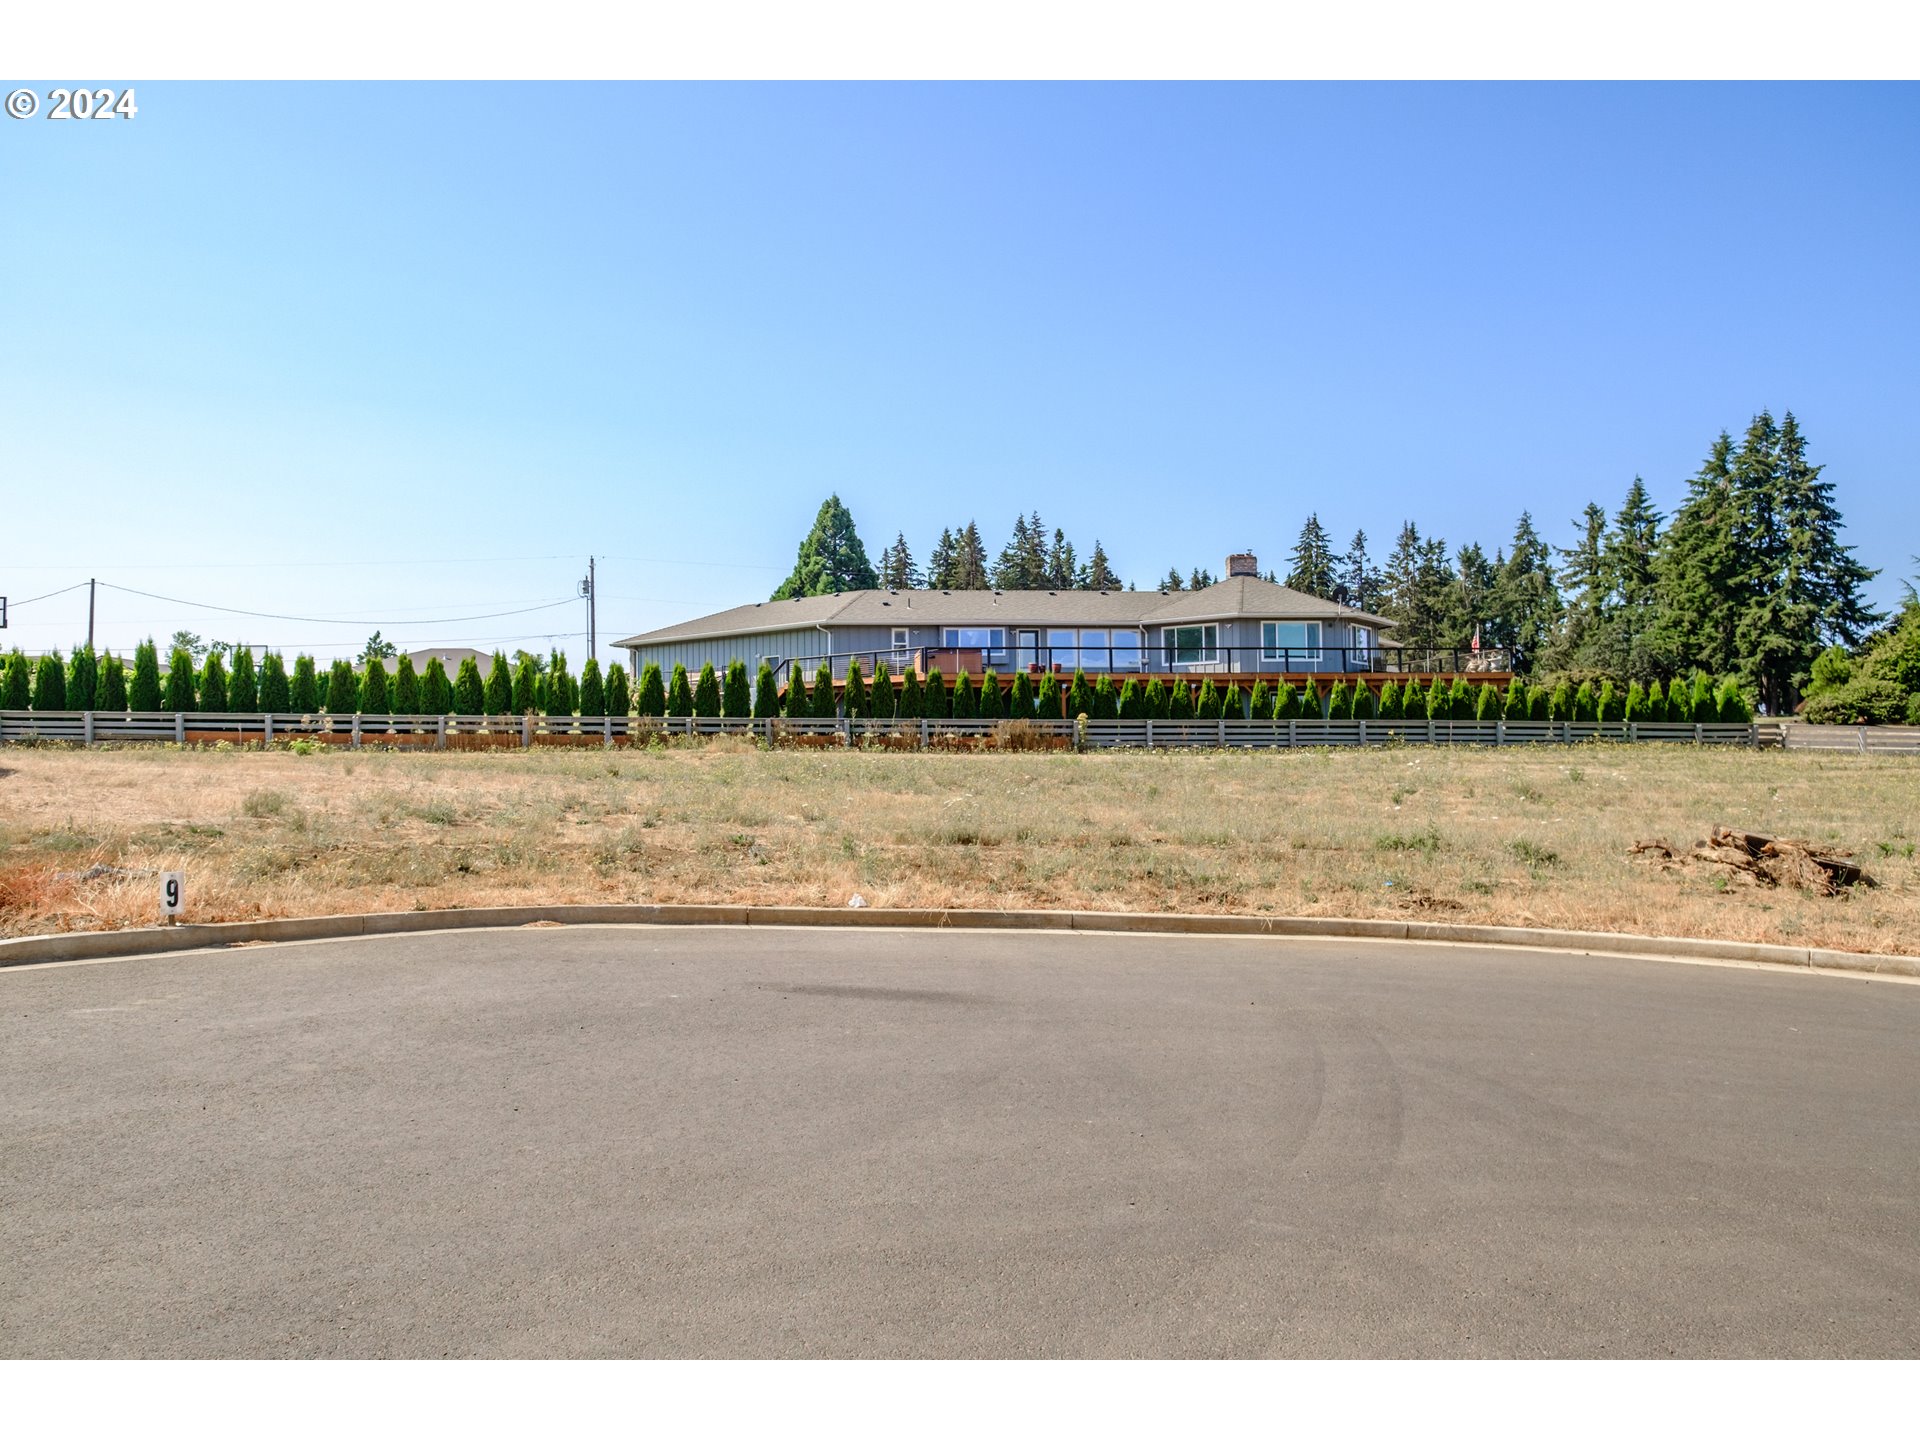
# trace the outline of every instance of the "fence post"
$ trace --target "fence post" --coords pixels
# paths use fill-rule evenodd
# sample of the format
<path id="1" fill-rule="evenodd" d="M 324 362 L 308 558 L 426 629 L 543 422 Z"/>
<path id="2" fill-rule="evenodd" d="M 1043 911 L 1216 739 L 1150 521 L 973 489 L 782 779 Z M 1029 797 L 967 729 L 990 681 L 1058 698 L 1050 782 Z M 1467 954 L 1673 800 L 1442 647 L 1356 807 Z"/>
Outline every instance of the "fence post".
<path id="1" fill-rule="evenodd" d="M 361 744 L 361 715 L 356 711 L 352 719 L 350 744 L 350 748 L 358 748 Z"/>
<path id="2" fill-rule="evenodd" d="M 1863 726 L 1859 728 L 1857 733 L 1860 753 L 1864 754 L 1868 753 L 1868 745 L 1866 728 Z"/>
<path id="3" fill-rule="evenodd" d="M 1703 724 L 1696 722 L 1694 726 L 1694 742 L 1698 745 L 1704 743 L 1704 729 Z"/>
<path id="4" fill-rule="evenodd" d="M 1503 747 L 1505 742 L 1505 731 L 1504 720 L 1496 720 L 1496 748 Z"/>
<path id="5" fill-rule="evenodd" d="M 90 746 L 94 743 L 94 713 L 91 709 L 83 713 L 83 743 Z"/>
<path id="6" fill-rule="evenodd" d="M 1217 719 L 1217 742 L 1219 748 L 1226 748 L 1226 723 L 1224 717 Z"/>
<path id="7" fill-rule="evenodd" d="M 263 713 L 263 749 L 270 747 L 273 741 L 273 717 L 270 713 Z"/>
<path id="8" fill-rule="evenodd" d="M 602 716 L 604 748 L 609 749 L 613 748 L 614 742 L 613 738 L 611 716 Z"/>
<path id="9" fill-rule="evenodd" d="M 1150 717 L 1144 720 L 1145 730 L 1145 747 L 1149 749 L 1153 748 L 1153 721 Z"/>
<path id="10" fill-rule="evenodd" d="M 1367 745 L 1368 741 L 1367 723 L 1365 719 L 1357 720 L 1359 744 L 1363 747 Z"/>
<path id="11" fill-rule="evenodd" d="M 1287 740 L 1288 748 L 1297 748 L 1297 718 L 1290 718 L 1287 722 Z"/>
<path id="12" fill-rule="evenodd" d="M 185 734 L 184 713 L 175 711 L 175 735 L 176 743 L 184 745 L 185 741 Z"/>
<path id="13" fill-rule="evenodd" d="M 521 740 L 522 748 L 530 748 L 532 743 L 532 714 L 529 710 L 523 714 L 521 724 Z"/>
<path id="14" fill-rule="evenodd" d="M 1638 722 L 1635 721 L 1626 723 L 1626 738 L 1631 743 L 1637 743 L 1637 738 Z"/>
<path id="15" fill-rule="evenodd" d="M 922 716 L 919 720 L 918 732 L 919 736 L 919 748 L 924 750 L 928 747 L 929 729 L 929 723 L 926 717 Z"/>
<path id="16" fill-rule="evenodd" d="M 446 749 L 447 723 L 447 717 L 443 714 L 436 717 L 435 750 L 442 750 Z"/>

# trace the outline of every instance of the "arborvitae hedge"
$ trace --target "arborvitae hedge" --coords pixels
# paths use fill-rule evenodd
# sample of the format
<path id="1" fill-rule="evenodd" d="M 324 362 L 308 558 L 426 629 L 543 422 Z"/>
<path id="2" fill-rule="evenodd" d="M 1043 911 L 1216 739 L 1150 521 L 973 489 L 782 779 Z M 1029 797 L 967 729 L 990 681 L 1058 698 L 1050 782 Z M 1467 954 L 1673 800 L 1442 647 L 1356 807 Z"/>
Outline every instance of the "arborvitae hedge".
<path id="1" fill-rule="evenodd" d="M 1666 712 L 1666 718 L 1673 723 L 1692 723 L 1694 718 L 1691 686 L 1684 678 L 1676 677 L 1668 682 Z"/>
<path id="2" fill-rule="evenodd" d="M 277 652 L 268 651 L 261 659 L 258 675 L 257 700 L 260 711 L 268 713 L 286 713 L 291 705 L 290 687 L 283 659 Z"/>
<path id="3" fill-rule="evenodd" d="M 104 658 L 101 664 L 98 693 L 96 699 L 96 708 L 107 713 L 119 713 L 127 710 L 127 697 L 126 674 L 123 662 L 110 651 Z"/>
<path id="4" fill-rule="evenodd" d="M 195 709 L 196 693 L 193 663 L 190 652 L 180 646 L 171 650 L 164 685 L 161 708 L 168 711 L 189 712 Z"/>
<path id="5" fill-rule="evenodd" d="M 233 653 L 233 665 L 228 687 L 229 703 L 235 714 L 259 713 L 257 672 L 251 648 L 243 644 L 236 647 Z"/>
<path id="6" fill-rule="evenodd" d="M 1249 704 L 1251 718 L 1263 720 L 1272 718 L 1274 699 L 1268 683 L 1263 679 L 1257 679 L 1253 687 Z"/>
<path id="7" fill-rule="evenodd" d="M 1528 695 L 1526 683 L 1523 679 L 1515 677 L 1509 684 L 1503 696 L 1501 718 L 1510 721 L 1525 721 L 1528 717 Z"/>
<path id="8" fill-rule="evenodd" d="M 803 718 L 811 714 L 811 703 L 803 674 L 797 664 L 789 664 L 788 671 L 789 677 L 784 696 L 784 713 L 789 718 Z"/>
<path id="9" fill-rule="evenodd" d="M 556 650 L 551 652 L 548 670 L 549 689 L 546 710 L 551 715 L 570 716 L 575 713 L 578 703 L 578 684 L 568 671 L 567 657 Z"/>
<path id="10" fill-rule="evenodd" d="M 387 715 L 392 713 L 392 700 L 388 673 L 383 662 L 377 659 L 369 659 L 361 675 L 358 704 L 360 712 L 365 715 Z"/>
<path id="11" fill-rule="evenodd" d="M 849 660 L 848 668 L 843 690 L 842 701 L 846 715 L 850 718 L 863 718 L 868 712 L 868 690 L 858 658 Z"/>
<path id="12" fill-rule="evenodd" d="M 1448 718 L 1461 721 L 1472 720 L 1474 712 L 1474 702 L 1471 686 L 1461 677 L 1455 677 L 1448 691 Z"/>
<path id="13" fill-rule="evenodd" d="M 605 679 L 597 658 L 591 655 L 583 665 L 578 685 L 578 710 L 582 718 L 600 718 L 609 714 Z"/>
<path id="14" fill-rule="evenodd" d="M 1351 694 L 1349 686 L 1343 678 L 1333 684 L 1329 691 L 1327 699 L 1327 717 L 1333 720 L 1347 720 L 1351 718 Z"/>
<path id="15" fill-rule="evenodd" d="M 1145 701 L 1138 680 L 1129 676 L 1121 685 L 1116 700 L 1116 717 L 1123 720 L 1138 720 L 1146 718 Z"/>
<path id="16" fill-rule="evenodd" d="M 4 672 L 0 674 L 0 708 L 11 710 L 27 710 L 31 708 L 32 684 L 32 667 L 23 652 L 16 647 L 6 658 Z"/>
<path id="17" fill-rule="evenodd" d="M 470 656 L 462 659 L 454 681 L 454 713 L 466 716 L 478 716 L 484 714 L 484 685 L 475 659 Z"/>
<path id="18" fill-rule="evenodd" d="M 921 691 L 921 713 L 925 718 L 934 719 L 951 718 L 951 702 L 943 676 L 938 667 L 930 667 Z"/>
<path id="19" fill-rule="evenodd" d="M 1011 718 L 1024 719 L 1032 717 L 1035 703 L 1032 685 L 1026 670 L 1022 669 L 1016 672 L 1008 697 L 1008 712 Z"/>
<path id="20" fill-rule="evenodd" d="M 1491 684 L 1482 684 L 1477 687 L 1474 720 L 1484 722 L 1496 722 L 1502 718 L 1502 710 L 1499 690 Z"/>
<path id="21" fill-rule="evenodd" d="M 1093 703 L 1091 687 L 1083 670 L 1077 666 L 1067 690 L 1066 711 L 1067 718 L 1074 718 L 1084 714 L 1091 716 Z"/>
<path id="22" fill-rule="evenodd" d="M 925 699 L 921 682 L 916 669 L 910 668 L 904 672 L 898 700 L 898 716 L 903 719 L 916 720 L 925 714 Z"/>
<path id="23" fill-rule="evenodd" d="M 398 656 L 391 689 L 392 713 L 399 715 L 417 715 L 428 713 L 423 709 L 420 681 L 414 669 L 410 655 L 403 653 Z"/>
<path id="24" fill-rule="evenodd" d="M 951 702 L 952 718 L 959 720 L 968 720 L 976 718 L 973 687 L 969 673 L 963 667 L 958 674 L 953 689 Z"/>
<path id="25" fill-rule="evenodd" d="M 1543 721 L 1548 720 L 1551 706 L 1551 698 L 1549 693 L 1544 687 L 1529 685 L 1527 692 L 1527 718 L 1531 721 Z"/>
<path id="26" fill-rule="evenodd" d="M 721 700 L 719 679 L 712 662 L 704 662 L 694 685 L 692 699 L 692 714 L 704 718 L 716 717 L 720 714 Z"/>
<path id="27" fill-rule="evenodd" d="M 1315 680 L 1310 678 L 1303 687 L 1300 696 L 1300 718 L 1313 719 L 1323 718 L 1322 698 Z"/>
<path id="28" fill-rule="evenodd" d="M 1630 723 L 1646 719 L 1647 699 L 1645 689 L 1636 679 L 1629 684 L 1622 707 L 1622 719 Z"/>
<path id="29" fill-rule="evenodd" d="M 534 713 L 544 715 L 553 709 L 553 678 L 541 670 L 534 675 L 531 707 Z"/>
<path id="30" fill-rule="evenodd" d="M 1058 677 L 1050 671 L 1042 675 L 1035 698 L 1035 718 L 1050 720 L 1064 718 L 1064 699 Z"/>
<path id="31" fill-rule="evenodd" d="M 815 718 L 829 719 L 835 717 L 837 710 L 837 701 L 830 662 L 823 662 L 817 670 L 811 685 L 812 701 L 812 713 Z"/>
<path id="32" fill-rule="evenodd" d="M 1599 718 L 1603 721 L 1616 721 L 1623 718 L 1624 706 L 1624 698 L 1616 689 L 1610 678 L 1601 685 L 1597 701 Z"/>
<path id="33" fill-rule="evenodd" d="M 605 699 L 606 713 L 617 718 L 627 718 L 631 709 L 631 696 L 627 672 L 618 661 L 608 667 L 605 685 Z"/>
<path id="34" fill-rule="evenodd" d="M 198 708 L 201 713 L 219 714 L 228 712 L 227 676 L 224 664 L 218 652 L 209 652 L 202 669 L 198 689 Z"/>
<path id="35" fill-rule="evenodd" d="M 1712 681 L 1705 673 L 1696 671 L 1693 676 L 1691 689 L 1692 717 L 1695 723 L 1714 723 L 1717 718 L 1717 704 Z"/>
<path id="36" fill-rule="evenodd" d="M 1642 722 L 1657 723 L 1665 722 L 1669 717 L 1666 698 L 1660 682 L 1655 680 L 1648 684 L 1641 715 L 1638 717 Z"/>
<path id="37" fill-rule="evenodd" d="M 979 718 L 998 721 L 1005 718 L 1004 694 L 997 673 L 990 668 L 983 673 L 976 708 Z"/>
<path id="38" fill-rule="evenodd" d="M 1094 684 L 1092 699 L 1093 707 L 1090 713 L 1092 718 L 1102 720 L 1114 720 L 1118 718 L 1118 697 L 1111 675 L 1102 674 Z"/>
<path id="39" fill-rule="evenodd" d="M 1590 722 L 1597 719 L 1597 697 L 1591 681 L 1583 681 L 1574 695 L 1572 720 L 1583 722 Z"/>
<path id="40" fill-rule="evenodd" d="M 485 713 L 490 716 L 505 716 L 513 713 L 512 673 L 506 655 L 501 652 L 495 652 L 488 670 L 482 696 Z"/>
<path id="41" fill-rule="evenodd" d="M 1212 679 L 1208 678 L 1203 681 L 1195 702 L 1195 718 L 1201 720 L 1215 720 L 1221 717 L 1222 712 L 1220 692 Z"/>
<path id="42" fill-rule="evenodd" d="M 634 710 L 638 716 L 657 718 L 666 715 L 666 693 L 661 667 L 657 662 L 649 662 L 643 666 L 635 693 Z"/>
<path id="43" fill-rule="evenodd" d="M 666 695 L 666 714 L 673 717 L 688 717 L 694 713 L 694 697 L 684 664 L 676 661 Z"/>
<path id="44" fill-rule="evenodd" d="M 1396 681 L 1388 680 L 1383 686 L 1379 694 L 1376 710 L 1378 717 L 1383 720 L 1398 720 L 1403 718 L 1400 686 Z"/>
<path id="45" fill-rule="evenodd" d="M 66 688 L 67 708 L 79 711 L 96 710 L 96 693 L 98 678 L 98 661 L 92 650 L 83 646 L 73 650 L 68 669 Z"/>
<path id="46" fill-rule="evenodd" d="M 297 656 L 289 687 L 289 710 L 304 715 L 316 714 L 321 708 L 321 695 L 314 657 L 302 654 Z"/>
<path id="47" fill-rule="evenodd" d="M 133 670 L 129 686 L 129 709 L 136 712 L 155 712 L 161 708 L 162 693 L 156 645 L 150 637 L 136 647 Z"/>
<path id="48" fill-rule="evenodd" d="M 722 714 L 727 717 L 746 718 L 751 714 L 751 696 L 744 662 L 736 658 L 728 665 L 722 687 Z M 585 676 L 583 671 L 583 705 L 584 701 Z"/>
<path id="49" fill-rule="evenodd" d="M 752 714 L 755 719 L 770 718 L 779 712 L 779 695 L 771 664 L 763 659 L 756 674 Z"/>
<path id="50" fill-rule="evenodd" d="M 1169 682 L 1170 699 L 1169 704 L 1169 719 L 1175 721 L 1186 721 L 1194 718 L 1193 694 L 1190 684 L 1183 678 L 1175 678 Z"/>
<path id="51" fill-rule="evenodd" d="M 1377 698 L 1371 688 L 1363 682 L 1356 682 L 1352 707 L 1353 718 L 1357 720 L 1372 720 L 1377 718 L 1378 710 Z"/>
<path id="52" fill-rule="evenodd" d="M 1575 701 L 1573 689 L 1567 681 L 1563 679 L 1554 686 L 1548 702 L 1547 717 L 1550 721 L 1559 722 L 1572 720 Z"/>
<path id="53" fill-rule="evenodd" d="M 32 708 L 43 712 L 66 710 L 66 679 L 65 666 L 58 652 L 52 652 L 41 656 L 35 669 Z"/>

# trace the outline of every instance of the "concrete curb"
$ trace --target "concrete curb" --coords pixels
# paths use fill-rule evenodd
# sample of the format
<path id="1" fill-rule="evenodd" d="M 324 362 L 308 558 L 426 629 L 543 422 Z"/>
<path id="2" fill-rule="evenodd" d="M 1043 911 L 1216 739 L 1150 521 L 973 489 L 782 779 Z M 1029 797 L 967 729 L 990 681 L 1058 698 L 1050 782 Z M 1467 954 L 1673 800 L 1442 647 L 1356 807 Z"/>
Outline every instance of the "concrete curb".
<path id="1" fill-rule="evenodd" d="M 1920 957 L 1881 955 L 1784 946 L 1608 933 L 1388 920 L 1032 910 L 838 908 L 785 906 L 611 904 L 507 907 L 312 917 L 37 936 L 0 940 L 0 968 L 41 963 L 154 954 L 254 942 L 278 942 L 482 928 L 509 928 L 538 923 L 609 925 L 830 926 L 1333 938 L 1466 943 L 1641 957 L 1725 960 L 1798 968 L 1920 978 Z"/>

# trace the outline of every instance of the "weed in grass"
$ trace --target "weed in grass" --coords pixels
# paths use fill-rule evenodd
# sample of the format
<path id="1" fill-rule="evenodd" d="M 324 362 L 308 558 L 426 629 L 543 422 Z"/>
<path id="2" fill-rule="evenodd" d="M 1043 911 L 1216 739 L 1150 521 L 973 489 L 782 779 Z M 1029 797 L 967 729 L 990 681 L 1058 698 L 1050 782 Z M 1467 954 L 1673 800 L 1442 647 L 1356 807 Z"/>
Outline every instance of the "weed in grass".
<path id="1" fill-rule="evenodd" d="M 1426 830 L 1413 834 L 1389 833 L 1376 838 L 1375 849 L 1384 852 L 1397 852 L 1410 851 L 1430 854 L 1437 853 L 1444 845 L 1443 838 L 1436 829 L 1430 827 Z"/>
<path id="2" fill-rule="evenodd" d="M 435 800 L 421 806 L 414 807 L 411 813 L 417 818 L 429 824 L 448 826 L 457 823 L 457 814 L 454 807 L 445 800 Z"/>
<path id="3" fill-rule="evenodd" d="M 1522 782 L 1512 787 L 1514 793 L 1523 800 L 1532 803 L 1539 803 L 1542 798 L 1541 792 L 1533 785 Z"/>
<path id="4" fill-rule="evenodd" d="M 1883 840 L 1876 843 L 1880 856 L 1887 858 L 1912 858 L 1917 851 L 1913 841 L 1893 842 Z"/>
<path id="5" fill-rule="evenodd" d="M 1509 842 L 1507 847 L 1510 852 L 1531 868 L 1537 868 L 1558 865 L 1561 859 L 1556 852 L 1525 837 L 1520 837 Z"/>
<path id="6" fill-rule="evenodd" d="M 1400 807 L 1406 798 L 1418 793 L 1418 787 L 1408 786 L 1394 788 L 1391 797 L 1391 802 L 1396 808 Z"/>
<path id="7" fill-rule="evenodd" d="M 289 803 L 289 798 L 284 791 L 269 789 L 259 789 L 248 794 L 241 804 L 242 813 L 252 818 L 265 819 L 279 816 L 285 812 Z"/>
<path id="8" fill-rule="evenodd" d="M 1567 777 L 1571 782 L 1578 783 L 1583 782 L 1585 778 L 1585 774 L 1584 769 L 1577 767 L 1572 767 L 1567 770 Z"/>

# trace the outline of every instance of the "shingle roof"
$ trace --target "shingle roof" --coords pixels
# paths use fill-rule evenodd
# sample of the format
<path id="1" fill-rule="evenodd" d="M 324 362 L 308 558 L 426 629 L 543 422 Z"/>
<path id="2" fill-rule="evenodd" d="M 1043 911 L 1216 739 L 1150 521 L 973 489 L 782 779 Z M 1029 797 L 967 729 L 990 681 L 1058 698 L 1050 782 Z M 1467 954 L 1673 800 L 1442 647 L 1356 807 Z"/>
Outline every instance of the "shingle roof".
<path id="1" fill-rule="evenodd" d="M 1280 619 L 1347 619 L 1387 628 L 1395 622 L 1254 577 L 1235 577 L 1195 592 L 1120 591 L 866 590 L 744 605 L 618 641 L 620 648 L 823 626 L 871 626 L 1011 623 L 1092 625 L 1101 623 L 1145 625 L 1176 621 L 1245 618 Z"/>

